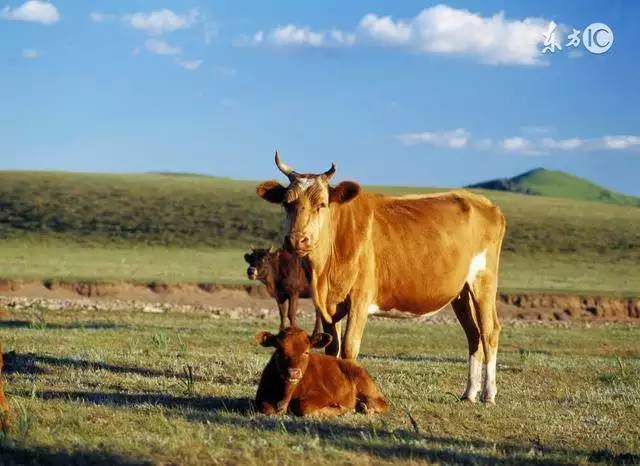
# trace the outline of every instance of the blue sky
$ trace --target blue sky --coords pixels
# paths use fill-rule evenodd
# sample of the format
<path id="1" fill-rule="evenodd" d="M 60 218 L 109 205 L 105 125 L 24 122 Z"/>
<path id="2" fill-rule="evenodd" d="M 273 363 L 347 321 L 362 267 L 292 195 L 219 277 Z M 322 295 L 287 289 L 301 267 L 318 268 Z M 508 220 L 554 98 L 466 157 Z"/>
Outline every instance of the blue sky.
<path id="1" fill-rule="evenodd" d="M 187 171 L 250 179 L 276 178 L 272 152 L 278 147 L 285 162 L 300 171 L 322 171 L 337 161 L 337 179 L 353 179 L 367 183 L 457 186 L 495 177 L 510 176 L 538 166 L 569 171 L 620 191 L 640 196 L 640 92 L 639 3 L 616 1 L 452 1 L 445 3 L 419 1 L 227 2 L 156 0 L 35 1 L 7 0 L 0 16 L 0 169 L 49 169 L 83 171 Z M 594 55 L 583 46 L 566 47 L 567 34 L 595 22 L 607 23 L 615 36 L 608 52 Z M 561 41 L 562 50 L 542 55 L 544 37 L 552 20 L 558 25 L 554 38 Z"/>

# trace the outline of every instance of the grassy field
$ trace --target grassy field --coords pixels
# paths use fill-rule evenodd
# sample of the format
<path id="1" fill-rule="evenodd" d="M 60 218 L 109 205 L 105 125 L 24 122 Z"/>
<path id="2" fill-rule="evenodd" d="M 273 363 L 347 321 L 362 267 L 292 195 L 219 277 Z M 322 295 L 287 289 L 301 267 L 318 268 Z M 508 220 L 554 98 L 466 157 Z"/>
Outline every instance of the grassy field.
<path id="1" fill-rule="evenodd" d="M 151 281 L 169 283 L 220 283 L 225 284 L 252 283 L 246 279 L 246 264 L 243 258 L 248 249 L 187 248 L 152 246 L 123 247 L 115 245 L 93 246 L 54 241 L 30 243 L 13 239 L 0 243 L 0 256 L 2 260 L 2 277 L 29 279 L 85 280 L 92 281 L 127 280 Z M 500 289 L 505 292 L 527 292 L 540 291 L 588 294 L 624 295 L 640 296 L 640 268 L 630 260 L 609 261 L 596 254 L 589 255 L 517 254 L 506 251 L 503 256 L 500 279 Z"/>
<path id="2" fill-rule="evenodd" d="M 264 246 L 280 242 L 283 217 L 279 208 L 261 200 L 255 194 L 256 182 L 242 181 L 200 176 L 79 174 L 38 172 L 0 172 L 0 256 L 2 260 L 1 277 L 14 278 L 103 280 L 133 279 L 167 281 L 237 282 L 245 280 L 242 253 L 251 245 Z M 489 191 L 484 191 L 505 213 L 507 220 L 501 288 L 507 291 L 561 291 L 587 293 L 640 294 L 640 210 L 636 207 Z M 388 187 L 366 187 L 373 191 L 391 194 L 434 192 L 434 188 Z"/>
<path id="3" fill-rule="evenodd" d="M 0 464 L 202 464 L 238 462 L 245 464 L 355 464 L 442 462 L 459 464 L 516 462 L 532 464 L 638 463 L 640 457 L 640 327 L 620 324 L 606 327 L 504 326 L 498 369 L 497 406 L 467 405 L 456 400 L 466 381 L 466 341 L 458 325 L 417 325 L 406 322 L 371 319 L 365 334 L 361 360 L 390 400 L 391 412 L 380 416 L 348 415 L 330 420 L 314 421 L 285 416 L 270 418 L 253 412 L 251 403 L 260 373 L 271 353 L 253 342 L 253 332 L 276 328 L 275 320 L 220 321 L 201 314 L 100 313 L 65 311 L 10 313 L 0 324 L 0 337 L 7 355 L 7 390 L 15 423 L 0 444 Z M 193 377 L 186 376 L 185 366 L 193 369 Z"/>

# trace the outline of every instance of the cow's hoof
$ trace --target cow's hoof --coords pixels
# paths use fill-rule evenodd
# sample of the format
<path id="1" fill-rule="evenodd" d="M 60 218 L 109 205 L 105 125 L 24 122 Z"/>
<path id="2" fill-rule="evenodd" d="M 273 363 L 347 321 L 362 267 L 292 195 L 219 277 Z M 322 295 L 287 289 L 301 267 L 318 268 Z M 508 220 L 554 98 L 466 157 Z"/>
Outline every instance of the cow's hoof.
<path id="1" fill-rule="evenodd" d="M 468 403 L 472 403 L 472 404 L 476 403 L 476 397 L 471 397 L 467 395 L 463 395 L 460 399 L 461 402 Z"/>

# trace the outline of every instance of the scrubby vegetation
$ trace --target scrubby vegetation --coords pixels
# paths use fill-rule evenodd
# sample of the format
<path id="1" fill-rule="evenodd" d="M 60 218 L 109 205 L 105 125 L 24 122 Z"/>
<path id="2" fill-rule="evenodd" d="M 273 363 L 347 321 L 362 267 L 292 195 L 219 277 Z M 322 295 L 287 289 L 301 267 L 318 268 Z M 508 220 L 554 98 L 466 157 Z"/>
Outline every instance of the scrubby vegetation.
<path id="1" fill-rule="evenodd" d="M 254 191 L 256 182 L 237 181 L 210 177 L 193 177 L 166 175 L 121 175 L 18 172 L 0 172 L 0 233 L 1 237 L 61 238 L 79 242 L 107 242 L 181 246 L 244 247 L 251 243 L 267 243 L 279 240 L 283 217 L 280 209 L 258 198 Z M 529 254 L 540 253 L 582 253 L 603 255 L 611 258 L 640 260 L 640 209 L 629 207 L 543 197 L 532 197 L 486 191 L 487 195 L 504 210 L 508 226 L 504 247 L 506 251 Z M 374 191 L 390 193 L 431 192 L 435 189 L 402 187 L 366 187 Z"/>
<path id="2" fill-rule="evenodd" d="M 281 209 L 258 198 L 255 192 L 256 181 L 238 181 L 214 177 L 159 174 L 131 175 L 36 172 L 0 172 L 0 252 L 3 258 L 3 270 L 0 275 L 5 277 L 89 279 L 147 279 L 173 281 L 190 280 L 235 282 L 246 279 L 241 251 L 251 246 L 264 246 L 280 243 L 283 220 Z M 632 294 L 640 291 L 640 272 L 636 266 L 640 261 L 640 210 L 636 207 L 486 190 L 481 191 L 501 207 L 507 219 L 501 279 L 501 289 L 599 292 Z M 364 189 L 391 194 L 434 192 L 435 188 L 389 187 L 373 186 Z"/>

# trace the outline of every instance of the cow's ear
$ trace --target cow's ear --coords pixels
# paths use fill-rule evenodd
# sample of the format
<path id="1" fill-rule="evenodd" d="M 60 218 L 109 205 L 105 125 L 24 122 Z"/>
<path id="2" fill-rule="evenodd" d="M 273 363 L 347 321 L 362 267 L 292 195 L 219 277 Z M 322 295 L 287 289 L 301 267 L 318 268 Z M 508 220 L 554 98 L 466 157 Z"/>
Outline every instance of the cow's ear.
<path id="1" fill-rule="evenodd" d="M 254 338 L 259 344 L 265 347 L 274 347 L 277 340 L 277 336 L 269 332 L 263 331 L 255 334 Z"/>
<path id="2" fill-rule="evenodd" d="M 275 203 L 279 204 L 283 202 L 287 189 L 275 180 L 271 180 L 262 183 L 256 187 L 256 191 L 257 195 L 268 202 Z"/>
<path id="3" fill-rule="evenodd" d="M 310 343 L 313 348 L 320 349 L 325 347 L 330 344 L 332 340 L 332 335 L 325 333 L 317 333 L 313 335 Z"/>
<path id="4" fill-rule="evenodd" d="M 247 263 L 251 263 L 251 255 L 247 253 L 248 254 L 244 254 L 244 259 Z"/>
<path id="5" fill-rule="evenodd" d="M 330 202 L 339 203 L 345 203 L 355 198 L 359 194 L 361 189 L 359 184 L 351 181 L 343 181 L 336 186 L 329 188 L 330 198 Z"/>

